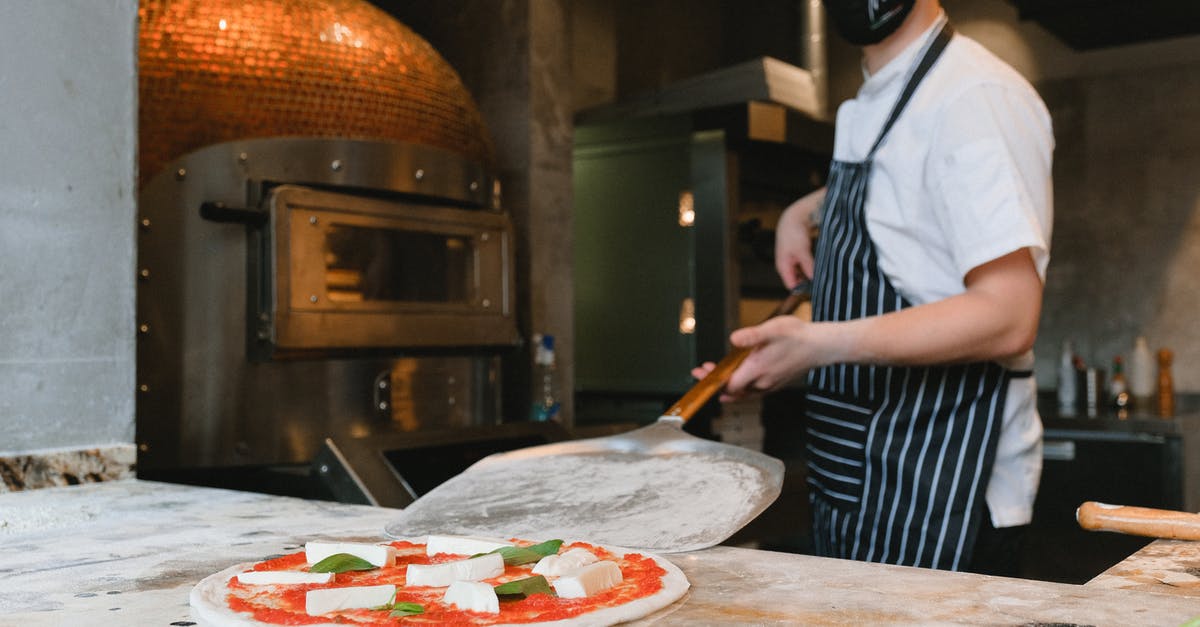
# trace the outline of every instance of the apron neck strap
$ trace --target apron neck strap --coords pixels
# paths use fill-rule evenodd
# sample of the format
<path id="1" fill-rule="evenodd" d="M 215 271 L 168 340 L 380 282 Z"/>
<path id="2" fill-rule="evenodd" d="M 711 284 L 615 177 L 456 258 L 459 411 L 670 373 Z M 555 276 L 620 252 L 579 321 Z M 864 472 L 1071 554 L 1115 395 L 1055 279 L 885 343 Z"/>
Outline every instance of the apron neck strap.
<path id="1" fill-rule="evenodd" d="M 925 48 L 917 65 L 913 68 L 901 93 L 881 131 L 866 158 L 870 160 L 886 138 L 888 133 L 898 118 L 922 80 L 942 53 L 953 36 L 954 30 L 943 15 L 941 27 L 933 38 L 925 44 Z"/>

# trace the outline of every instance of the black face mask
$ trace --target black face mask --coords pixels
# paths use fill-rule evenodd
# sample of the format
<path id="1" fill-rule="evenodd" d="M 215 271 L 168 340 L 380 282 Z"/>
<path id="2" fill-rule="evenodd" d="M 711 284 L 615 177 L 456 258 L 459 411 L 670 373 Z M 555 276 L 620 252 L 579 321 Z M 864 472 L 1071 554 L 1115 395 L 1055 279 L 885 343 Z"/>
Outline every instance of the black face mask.
<path id="1" fill-rule="evenodd" d="M 823 0 L 824 6 L 831 21 L 842 37 L 852 44 L 860 46 L 878 43 L 898 29 L 913 7 L 916 0 Z"/>

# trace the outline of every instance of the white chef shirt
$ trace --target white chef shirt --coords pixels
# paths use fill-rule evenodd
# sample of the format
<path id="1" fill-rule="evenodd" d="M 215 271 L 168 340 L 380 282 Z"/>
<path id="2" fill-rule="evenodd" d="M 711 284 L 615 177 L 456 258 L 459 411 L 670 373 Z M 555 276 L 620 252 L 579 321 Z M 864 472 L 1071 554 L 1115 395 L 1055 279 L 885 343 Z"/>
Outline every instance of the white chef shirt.
<path id="1" fill-rule="evenodd" d="M 912 97 L 874 158 L 865 208 L 869 233 L 878 252 L 880 267 L 901 295 L 916 306 L 964 292 L 964 277 L 972 268 L 1027 247 L 1044 282 L 1048 260 L 1052 213 L 1051 159 L 1053 139 L 1049 114 L 1035 90 L 1017 72 L 973 40 L 959 34 L 953 38 Z M 1013 379 L 1009 387 L 995 464 L 985 497 L 995 527 L 1029 524 L 1041 469 L 1041 423 L 1036 411 L 1036 382 L 1030 377 Z M 937 24 L 888 64 L 866 79 L 855 98 L 840 105 L 837 117 L 834 159 L 846 161 L 863 161 L 897 99 L 911 69 Z M 1016 370 L 1032 370 L 1033 351 L 1001 365 Z"/>

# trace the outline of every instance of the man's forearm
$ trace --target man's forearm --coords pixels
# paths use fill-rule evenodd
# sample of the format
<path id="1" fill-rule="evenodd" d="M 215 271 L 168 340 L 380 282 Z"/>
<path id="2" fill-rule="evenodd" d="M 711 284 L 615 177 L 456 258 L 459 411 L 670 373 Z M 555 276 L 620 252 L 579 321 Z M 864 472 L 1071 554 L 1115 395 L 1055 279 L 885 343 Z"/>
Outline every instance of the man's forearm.
<path id="1" fill-rule="evenodd" d="M 1025 251 L 1020 251 L 1000 260 L 962 294 L 934 302 L 882 315 L 832 323 L 818 332 L 827 351 L 829 364 L 838 362 L 920 365 L 1002 359 L 1023 354 L 1032 347 L 1040 314 L 1042 285 Z"/>

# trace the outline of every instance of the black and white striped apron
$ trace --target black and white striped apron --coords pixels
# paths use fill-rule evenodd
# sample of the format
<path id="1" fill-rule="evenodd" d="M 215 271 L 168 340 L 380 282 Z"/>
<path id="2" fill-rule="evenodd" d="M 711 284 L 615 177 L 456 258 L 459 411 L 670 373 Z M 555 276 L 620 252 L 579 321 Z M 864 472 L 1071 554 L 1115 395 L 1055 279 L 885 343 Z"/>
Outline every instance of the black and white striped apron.
<path id="1" fill-rule="evenodd" d="M 954 570 L 967 566 L 984 508 L 984 496 L 994 459 L 1010 373 L 993 362 L 909 368 L 838 363 L 810 371 L 806 411 L 807 453 L 814 523 L 814 547 L 817 555 Z M 813 321 L 842 321 L 887 313 L 911 306 L 880 270 L 876 251 L 868 233 L 864 210 L 872 158 L 920 82 L 952 37 L 950 24 L 944 24 L 927 45 L 865 161 L 858 162 L 833 161 L 821 215 L 813 285 Z"/>

